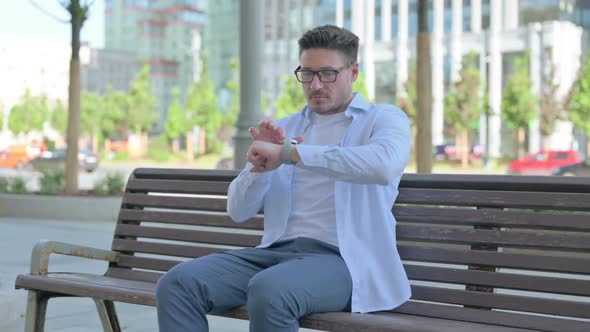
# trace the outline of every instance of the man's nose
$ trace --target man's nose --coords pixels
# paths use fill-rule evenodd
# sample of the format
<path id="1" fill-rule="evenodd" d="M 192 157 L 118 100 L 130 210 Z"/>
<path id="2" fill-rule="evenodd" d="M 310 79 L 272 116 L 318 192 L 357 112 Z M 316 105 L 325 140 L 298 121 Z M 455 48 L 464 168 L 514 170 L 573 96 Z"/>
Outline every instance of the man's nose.
<path id="1" fill-rule="evenodd" d="M 320 89 L 323 85 L 323 84 L 320 80 L 318 74 L 314 75 L 311 82 L 310 83 L 310 87 L 312 90 L 316 90 Z"/>

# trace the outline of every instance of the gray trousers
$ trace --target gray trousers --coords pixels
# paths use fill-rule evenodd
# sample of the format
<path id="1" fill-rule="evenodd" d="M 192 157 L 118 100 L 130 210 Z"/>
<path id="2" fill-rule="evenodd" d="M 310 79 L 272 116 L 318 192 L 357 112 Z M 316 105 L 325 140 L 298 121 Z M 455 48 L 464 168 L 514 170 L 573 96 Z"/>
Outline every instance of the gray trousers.
<path id="1" fill-rule="evenodd" d="M 159 330 L 163 332 L 182 331 L 208 331 L 207 313 L 221 312 L 246 304 L 248 308 L 251 332 L 265 332 L 298 331 L 298 318 L 311 313 L 338 311 L 349 311 L 352 288 L 352 281 L 345 263 L 335 246 L 311 238 L 298 238 L 293 240 L 276 243 L 268 248 L 248 248 L 213 254 L 184 262 L 174 267 L 159 280 L 157 287 L 156 300 Z"/>

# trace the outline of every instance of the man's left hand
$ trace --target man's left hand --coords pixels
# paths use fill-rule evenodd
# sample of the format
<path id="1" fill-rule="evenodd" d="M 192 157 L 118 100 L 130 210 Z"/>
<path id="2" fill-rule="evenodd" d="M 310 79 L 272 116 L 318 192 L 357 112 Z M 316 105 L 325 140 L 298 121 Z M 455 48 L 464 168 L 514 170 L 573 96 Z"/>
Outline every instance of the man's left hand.
<path id="1" fill-rule="evenodd" d="M 249 150 L 247 154 L 247 160 L 254 165 L 250 170 L 250 172 L 257 173 L 261 173 L 271 171 L 279 167 L 283 163 L 281 157 L 282 145 L 267 142 L 259 141 L 254 141 Z"/>

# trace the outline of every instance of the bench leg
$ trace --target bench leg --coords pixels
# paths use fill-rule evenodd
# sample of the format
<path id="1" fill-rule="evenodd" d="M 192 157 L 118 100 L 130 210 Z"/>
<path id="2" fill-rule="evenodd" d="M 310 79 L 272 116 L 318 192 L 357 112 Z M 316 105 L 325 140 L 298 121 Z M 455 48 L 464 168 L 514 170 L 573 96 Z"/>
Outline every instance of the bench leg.
<path id="1" fill-rule="evenodd" d="M 38 291 L 28 291 L 27 306 L 26 310 L 25 327 L 25 332 L 43 332 L 44 328 L 46 313 L 47 305 L 49 297 Z"/>
<path id="2" fill-rule="evenodd" d="M 94 298 L 95 304 L 96 304 L 98 313 L 100 317 L 101 323 L 105 332 L 120 332 L 121 330 L 115 308 L 114 303 L 111 301 L 99 299 Z"/>

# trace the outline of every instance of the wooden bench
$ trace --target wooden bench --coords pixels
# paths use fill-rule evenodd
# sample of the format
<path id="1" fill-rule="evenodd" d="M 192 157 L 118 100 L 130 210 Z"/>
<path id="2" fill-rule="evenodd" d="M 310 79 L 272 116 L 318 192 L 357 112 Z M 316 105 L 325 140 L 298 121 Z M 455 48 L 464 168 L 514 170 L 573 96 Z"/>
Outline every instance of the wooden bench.
<path id="1" fill-rule="evenodd" d="M 400 193 L 393 210 L 397 220 L 398 246 L 413 288 L 412 300 L 395 310 L 369 314 L 335 313 L 314 314 L 300 319 L 301 327 L 335 331 L 581 331 L 590 332 L 590 178 L 405 174 L 400 185 Z M 226 214 L 226 192 L 237 171 L 223 171 L 175 169 L 136 169 L 128 181 L 110 251 L 46 241 L 37 244 L 33 252 L 30 273 L 18 275 L 15 287 L 29 290 L 27 309 L 26 331 L 42 331 L 48 298 L 69 296 L 94 298 L 105 331 L 120 331 L 113 301 L 155 306 L 155 285 L 160 276 L 180 261 L 231 248 L 256 246 L 261 238 L 262 216 L 240 224 L 234 223 Z M 109 266 L 104 275 L 47 271 L 49 254 L 62 254 L 109 261 Z M 227 317 L 247 319 L 247 309 L 243 307 L 222 314 Z"/>

